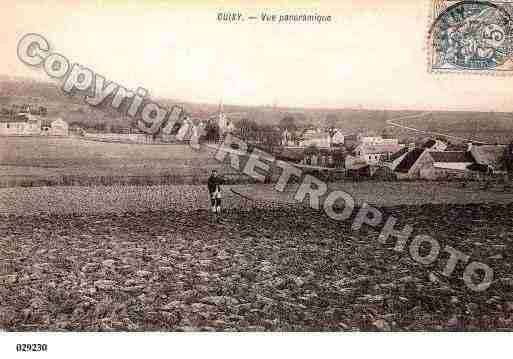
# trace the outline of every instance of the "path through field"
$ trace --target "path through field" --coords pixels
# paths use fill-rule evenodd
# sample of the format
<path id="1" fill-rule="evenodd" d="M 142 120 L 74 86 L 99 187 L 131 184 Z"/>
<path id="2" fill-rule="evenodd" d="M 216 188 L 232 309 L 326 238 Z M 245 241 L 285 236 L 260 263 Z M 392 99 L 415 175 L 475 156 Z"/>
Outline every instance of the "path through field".
<path id="1" fill-rule="evenodd" d="M 451 139 L 454 139 L 467 142 L 472 142 L 478 144 L 487 144 L 486 142 L 482 142 L 474 139 L 470 139 L 452 135 L 449 134 L 430 131 L 421 130 L 413 127 L 405 126 L 397 122 L 398 121 L 409 119 L 410 120 L 414 119 L 421 120 L 431 115 L 431 113 L 426 113 L 411 115 L 406 116 L 390 120 L 386 120 L 388 125 L 396 127 L 410 131 L 421 133 L 432 136 L 439 136 Z"/>

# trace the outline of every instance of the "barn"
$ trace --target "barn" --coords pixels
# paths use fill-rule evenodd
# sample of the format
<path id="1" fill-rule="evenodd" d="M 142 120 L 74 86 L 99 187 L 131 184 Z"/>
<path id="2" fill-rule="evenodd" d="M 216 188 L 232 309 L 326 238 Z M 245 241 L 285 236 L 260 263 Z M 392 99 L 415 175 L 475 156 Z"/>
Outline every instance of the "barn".
<path id="1" fill-rule="evenodd" d="M 395 170 L 396 174 L 399 179 L 427 179 L 431 180 L 442 179 L 450 177 L 463 177 L 468 175 L 468 166 L 476 162 L 469 151 L 433 151 L 425 149 L 414 149 L 402 158 L 401 162 L 396 166 Z"/>
<path id="2" fill-rule="evenodd" d="M 436 180 L 437 179 L 458 178 L 462 178 L 469 175 L 468 167 L 475 162 L 470 152 L 454 151 L 443 151 L 439 152 L 433 151 L 429 151 L 428 153 L 433 162 L 422 167 L 420 171 L 420 177 L 424 179 Z"/>

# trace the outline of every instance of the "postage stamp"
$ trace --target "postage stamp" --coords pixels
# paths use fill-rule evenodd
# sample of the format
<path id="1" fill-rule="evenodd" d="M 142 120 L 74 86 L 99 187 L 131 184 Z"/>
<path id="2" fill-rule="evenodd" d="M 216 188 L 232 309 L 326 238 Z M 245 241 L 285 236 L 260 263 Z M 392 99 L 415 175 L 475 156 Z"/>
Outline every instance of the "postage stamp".
<path id="1" fill-rule="evenodd" d="M 433 0 L 430 26 L 428 34 L 428 71 L 436 73 L 471 73 L 495 75 L 513 75 L 513 1 L 465 1 Z"/>

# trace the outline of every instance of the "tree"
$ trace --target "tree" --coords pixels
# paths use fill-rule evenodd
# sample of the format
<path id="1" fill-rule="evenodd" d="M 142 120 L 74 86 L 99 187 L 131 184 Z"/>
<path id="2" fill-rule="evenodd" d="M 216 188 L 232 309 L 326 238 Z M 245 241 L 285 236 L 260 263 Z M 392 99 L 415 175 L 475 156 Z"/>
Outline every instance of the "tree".
<path id="1" fill-rule="evenodd" d="M 256 141 L 258 138 L 259 127 L 257 123 L 255 121 L 245 118 L 244 117 L 237 125 L 237 126 L 239 130 L 241 139 L 247 141 Z"/>
<path id="2" fill-rule="evenodd" d="M 289 132 L 293 132 L 298 129 L 295 118 L 293 116 L 287 115 L 281 120 L 279 125 L 282 130 L 283 130 L 287 129 Z"/>
<path id="3" fill-rule="evenodd" d="M 264 145 L 268 150 L 272 152 L 274 148 L 275 148 L 281 145 L 281 134 L 279 130 L 275 126 L 269 125 L 261 125 L 258 131 L 258 142 Z"/>
<path id="4" fill-rule="evenodd" d="M 10 115 L 11 119 L 14 119 L 16 115 L 17 115 L 19 111 L 19 107 L 17 105 L 13 104 L 11 107 L 11 111 Z"/>
<path id="5" fill-rule="evenodd" d="M 347 149 L 343 146 L 342 146 L 333 151 L 333 160 L 336 167 L 344 167 L 344 165 L 345 159 L 348 153 Z"/>
<path id="6" fill-rule="evenodd" d="M 220 138 L 220 130 L 218 124 L 213 121 L 208 121 L 206 126 L 205 128 L 205 132 L 204 139 L 209 142 L 217 142 Z"/>
<path id="7" fill-rule="evenodd" d="M 513 171 L 513 140 L 510 144 L 505 147 L 500 161 L 502 165 L 501 167 L 505 169 L 510 174 L 510 178 L 511 178 L 511 174 Z"/>
<path id="8" fill-rule="evenodd" d="M 311 145 L 306 148 L 305 148 L 304 152 L 306 156 L 317 155 L 319 155 L 320 151 L 320 149 L 315 145 Z"/>

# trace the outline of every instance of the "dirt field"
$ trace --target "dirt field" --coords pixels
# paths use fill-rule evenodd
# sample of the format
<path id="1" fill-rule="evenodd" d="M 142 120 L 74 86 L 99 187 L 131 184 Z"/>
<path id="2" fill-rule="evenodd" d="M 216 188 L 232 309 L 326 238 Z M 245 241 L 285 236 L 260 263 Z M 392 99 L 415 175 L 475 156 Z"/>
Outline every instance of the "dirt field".
<path id="1" fill-rule="evenodd" d="M 376 241 L 377 233 L 364 229 L 360 232 L 351 231 L 349 222 L 337 223 L 296 203 L 293 196 L 298 185 L 293 185 L 284 193 L 276 193 L 271 185 L 225 186 L 224 206 L 226 210 L 222 224 L 213 222 L 209 215 L 206 186 L 65 186 L 0 189 L 0 328 L 7 330 L 414 330 L 458 330 L 511 329 L 513 305 L 510 248 L 513 229 L 513 193 L 502 193 L 498 187 L 486 192 L 477 190 L 475 183 L 462 190 L 451 183 L 405 182 L 348 182 L 329 185 L 332 189 L 341 189 L 353 195 L 358 206 L 365 202 L 381 207 L 422 233 L 433 233 L 442 244 L 448 244 L 493 267 L 496 281 L 485 293 L 470 293 L 461 280 L 462 267 L 449 279 L 440 275 L 441 267 L 421 267 L 403 253 L 397 253 Z M 75 142 L 71 139 L 50 139 L 37 156 L 37 140 L 17 139 L 20 150 L 2 154 L 3 175 L 56 176 L 71 172 L 79 176 L 107 176 L 117 172 L 136 175 L 156 175 L 199 168 L 207 174 L 212 156 L 184 151 L 165 152 L 166 146 L 149 146 L 146 153 L 135 151 L 148 146 Z M 232 189 L 247 198 L 233 194 Z"/>
<path id="2" fill-rule="evenodd" d="M 79 187 L 68 186 L 58 187 L 8 188 L 0 189 L 0 215 L 73 214 L 119 213 L 169 209 L 184 212 L 189 212 L 208 208 L 209 202 L 206 185 L 171 185 L 169 186 L 113 186 Z M 501 187 L 491 188 L 487 191 L 479 190 L 476 182 L 463 189 L 458 187 L 456 183 L 412 182 L 349 182 L 328 184 L 331 190 L 341 189 L 352 195 L 357 205 L 365 203 L 381 207 L 388 207 L 400 205 L 418 205 L 432 203 L 459 204 L 484 203 L 498 203 L 505 204 L 513 202 L 513 192 L 503 192 Z M 294 198 L 298 185 L 293 183 L 283 193 L 275 192 L 273 185 L 255 184 L 257 185 L 246 185 L 224 186 L 223 207 L 246 211 L 255 208 L 279 208 L 285 205 L 298 205 Z M 232 193 L 232 189 L 246 197 L 257 201 L 248 200 Z"/>
<path id="3" fill-rule="evenodd" d="M 350 230 L 350 222 L 336 223 L 318 212 L 299 208 L 259 209 L 226 212 L 222 223 L 213 222 L 207 211 L 198 210 L 188 213 L 171 210 L 116 214 L 58 215 L 11 217 L 0 221 L 0 281 L 0 327 L 6 330 L 68 330 L 132 331 L 136 330 L 183 331 L 197 330 L 246 331 L 449 330 L 513 330 L 513 279 L 511 272 L 513 228 L 513 205 L 469 205 L 465 206 L 426 205 L 417 207 L 403 206 L 388 208 L 387 212 L 398 218 L 400 224 L 411 223 L 419 233 L 431 233 L 443 244 L 448 244 L 494 267 L 495 281 L 487 291 L 480 293 L 470 292 L 461 281 L 462 267 L 458 266 L 450 279 L 439 274 L 446 259 L 429 267 L 414 263 L 406 253 L 398 253 L 376 241 L 378 233 L 364 228 L 358 232 Z"/>
<path id="4" fill-rule="evenodd" d="M 477 293 L 468 290 L 461 279 L 463 268 L 458 266 L 450 279 L 440 275 L 447 258 L 428 267 L 414 263 L 406 253 L 398 253 L 376 241 L 378 233 L 367 228 L 357 231 L 350 230 L 351 222 L 333 222 L 321 213 L 291 203 L 291 192 L 277 195 L 267 186 L 237 186 L 232 188 L 248 196 L 259 194 L 263 202 L 254 202 L 227 194 L 224 220 L 218 224 L 205 209 L 208 197 L 203 187 L 194 186 L 114 187 L 92 188 L 59 187 L 0 190 L 1 219 L 0 224 L 0 328 L 7 330 L 174 330 L 270 331 L 285 330 L 513 330 L 513 278 L 511 274 L 513 223 L 513 199 L 496 192 L 462 195 L 459 189 L 422 183 L 360 183 L 342 186 L 349 192 L 358 192 L 360 199 L 384 205 L 387 213 L 399 218 L 399 225 L 411 224 L 417 233 L 430 233 L 443 245 L 448 244 L 493 268 L 496 278 L 488 291 Z M 451 205 L 486 200 L 498 201 L 503 204 Z M 428 204 L 435 196 L 442 204 Z M 415 199 L 419 205 L 408 206 Z"/>

